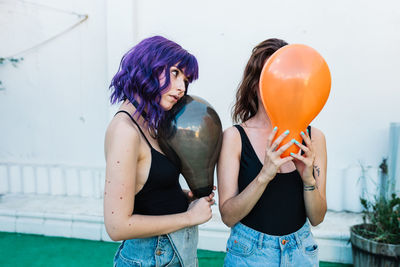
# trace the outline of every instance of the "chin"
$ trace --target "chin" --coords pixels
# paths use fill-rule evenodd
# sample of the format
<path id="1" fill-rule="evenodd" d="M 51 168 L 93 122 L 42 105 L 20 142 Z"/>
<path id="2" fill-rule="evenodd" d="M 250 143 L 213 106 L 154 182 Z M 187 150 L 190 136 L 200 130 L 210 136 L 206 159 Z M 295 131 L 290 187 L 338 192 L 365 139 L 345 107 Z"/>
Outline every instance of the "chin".
<path id="1" fill-rule="evenodd" d="M 172 109 L 173 105 L 162 105 L 162 108 L 165 110 L 163 111 L 168 111 Z"/>

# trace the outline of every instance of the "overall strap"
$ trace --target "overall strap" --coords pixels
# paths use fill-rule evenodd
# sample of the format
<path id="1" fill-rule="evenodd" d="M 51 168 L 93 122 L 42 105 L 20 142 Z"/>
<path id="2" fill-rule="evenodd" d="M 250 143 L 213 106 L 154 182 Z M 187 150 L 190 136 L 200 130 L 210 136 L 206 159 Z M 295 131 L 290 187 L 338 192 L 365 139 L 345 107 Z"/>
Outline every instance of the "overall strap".
<path id="1" fill-rule="evenodd" d="M 144 138 L 150 147 L 150 148 L 154 148 L 152 146 L 146 137 L 144 133 L 139 125 L 134 119 L 131 114 L 130 115 L 127 111 L 123 110 L 121 110 L 117 112 L 114 116 L 118 114 L 119 113 L 123 113 L 127 114 L 130 118 L 136 125 Z"/>

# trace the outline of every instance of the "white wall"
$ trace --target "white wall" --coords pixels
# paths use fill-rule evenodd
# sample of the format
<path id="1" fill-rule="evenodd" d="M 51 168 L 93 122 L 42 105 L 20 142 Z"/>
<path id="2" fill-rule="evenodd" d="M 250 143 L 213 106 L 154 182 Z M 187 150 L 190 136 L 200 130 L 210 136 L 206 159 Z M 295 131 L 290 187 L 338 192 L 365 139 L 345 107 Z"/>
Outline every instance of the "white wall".
<path id="1" fill-rule="evenodd" d="M 396 1 L 321 1 L 313 0 L 297 1 L 293 0 L 279 1 L 210 1 L 155 0 L 121 1 L 58 1 L 42 2 L 89 15 L 89 20 L 81 26 L 53 42 L 25 56 L 25 60 L 17 69 L 7 66 L 0 66 L 1 79 L 6 86 L 6 91 L 0 91 L 0 122 L 1 128 L 0 161 L 64 162 L 70 164 L 103 165 L 103 139 L 105 127 L 114 109 L 107 107 L 108 96 L 107 87 L 110 79 L 117 69 L 122 54 L 129 48 L 144 38 L 154 35 L 162 35 L 177 42 L 197 56 L 200 66 L 200 79 L 190 86 L 190 93 L 201 96 L 209 101 L 220 115 L 224 129 L 231 125 L 230 108 L 245 65 L 254 46 L 266 38 L 275 37 L 284 39 L 291 43 L 303 43 L 313 47 L 321 53 L 330 67 L 332 75 L 332 91 L 325 108 L 312 124 L 322 130 L 326 134 L 328 149 L 328 204 L 331 209 L 359 210 L 357 190 L 361 184 L 356 182 L 360 175 L 359 161 L 369 168 L 368 176 L 376 180 L 378 164 L 388 152 L 389 122 L 398 121 L 400 92 L 397 78 L 400 67 L 400 33 L 400 4 Z"/>
<path id="2" fill-rule="evenodd" d="M 89 15 L 89 19 L 78 27 L 51 42 L 32 51 L 18 56 L 24 57 L 24 61 L 14 68 L 10 65 L 0 66 L 0 73 L 5 89 L 0 92 L 1 135 L 0 148 L 0 160 L 14 162 L 61 163 L 80 165 L 100 166 L 104 165 L 103 146 L 104 130 L 107 124 L 108 112 L 106 33 L 106 10 L 104 1 L 60 1 L 34 1 L 45 5 Z M 2 19 L 11 18 L 9 24 L 2 24 L 2 29 L 7 28 L 14 38 L 7 43 L 7 38 L 2 38 L 2 56 L 16 53 L 46 39 L 63 30 L 78 20 L 76 16 L 66 14 L 19 2 L 16 6 L 8 5 L 8 10 L 2 9 Z"/>
<path id="3" fill-rule="evenodd" d="M 322 130 L 326 134 L 328 150 L 328 204 L 331 209 L 339 210 L 344 209 L 359 210 L 358 197 L 355 193 L 360 185 L 357 181 L 361 175 L 359 161 L 369 169 L 368 176 L 375 181 L 377 177 L 377 167 L 382 159 L 388 152 L 389 122 L 399 121 L 400 108 L 398 104 L 400 97 L 399 85 L 397 79 L 400 66 L 400 35 L 398 31 L 400 24 L 400 4 L 396 1 L 319 1 L 315 0 L 259 1 L 163 1 L 159 1 L 138 1 L 137 12 L 139 22 L 137 26 L 138 40 L 158 33 L 178 42 L 197 56 L 200 66 L 200 79 L 189 89 L 191 93 L 204 97 L 214 106 L 221 117 L 225 129 L 231 125 L 230 108 L 245 65 L 254 46 L 265 39 L 275 37 L 284 39 L 291 43 L 303 43 L 313 47 L 323 55 L 329 65 L 332 75 L 332 88 L 330 97 L 324 109 L 312 124 Z"/>

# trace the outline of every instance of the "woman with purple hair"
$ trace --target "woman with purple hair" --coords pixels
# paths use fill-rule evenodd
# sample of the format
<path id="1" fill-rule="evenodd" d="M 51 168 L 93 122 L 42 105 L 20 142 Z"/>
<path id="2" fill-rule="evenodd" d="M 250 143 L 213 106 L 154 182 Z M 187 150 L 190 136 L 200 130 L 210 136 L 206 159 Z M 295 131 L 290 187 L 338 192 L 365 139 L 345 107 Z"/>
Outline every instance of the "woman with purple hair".
<path id="1" fill-rule="evenodd" d="M 163 154 L 157 141 L 157 136 L 161 124 L 170 109 L 186 94 L 189 83 L 198 78 L 198 66 L 196 58 L 177 44 L 158 35 L 143 40 L 124 55 L 117 73 L 112 80 L 110 87 L 111 91 L 111 103 L 123 102 L 108 127 L 105 139 L 106 177 L 104 196 L 104 220 L 107 232 L 113 241 L 123 240 L 114 258 L 114 266 L 197 266 L 197 242 L 198 238 L 197 225 L 208 221 L 211 217 L 211 206 L 214 202 L 214 194 L 189 202 L 194 195 L 190 192 L 184 192 L 179 183 L 179 167 L 175 165 Z"/>

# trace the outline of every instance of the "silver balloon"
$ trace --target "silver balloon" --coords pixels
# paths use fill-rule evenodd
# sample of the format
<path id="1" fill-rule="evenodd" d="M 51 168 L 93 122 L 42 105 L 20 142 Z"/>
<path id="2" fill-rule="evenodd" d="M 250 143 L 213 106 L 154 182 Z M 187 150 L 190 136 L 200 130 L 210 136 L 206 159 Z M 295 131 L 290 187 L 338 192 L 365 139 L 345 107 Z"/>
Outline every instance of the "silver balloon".
<path id="1" fill-rule="evenodd" d="M 201 197 L 209 195 L 213 191 L 214 170 L 221 149 L 222 141 L 222 126 L 218 115 L 211 105 L 202 98 L 195 96 L 185 95 L 174 107 L 169 113 L 169 118 L 161 125 L 159 133 L 159 144 L 164 153 L 173 161 L 181 167 L 181 172 L 195 197 Z"/>

